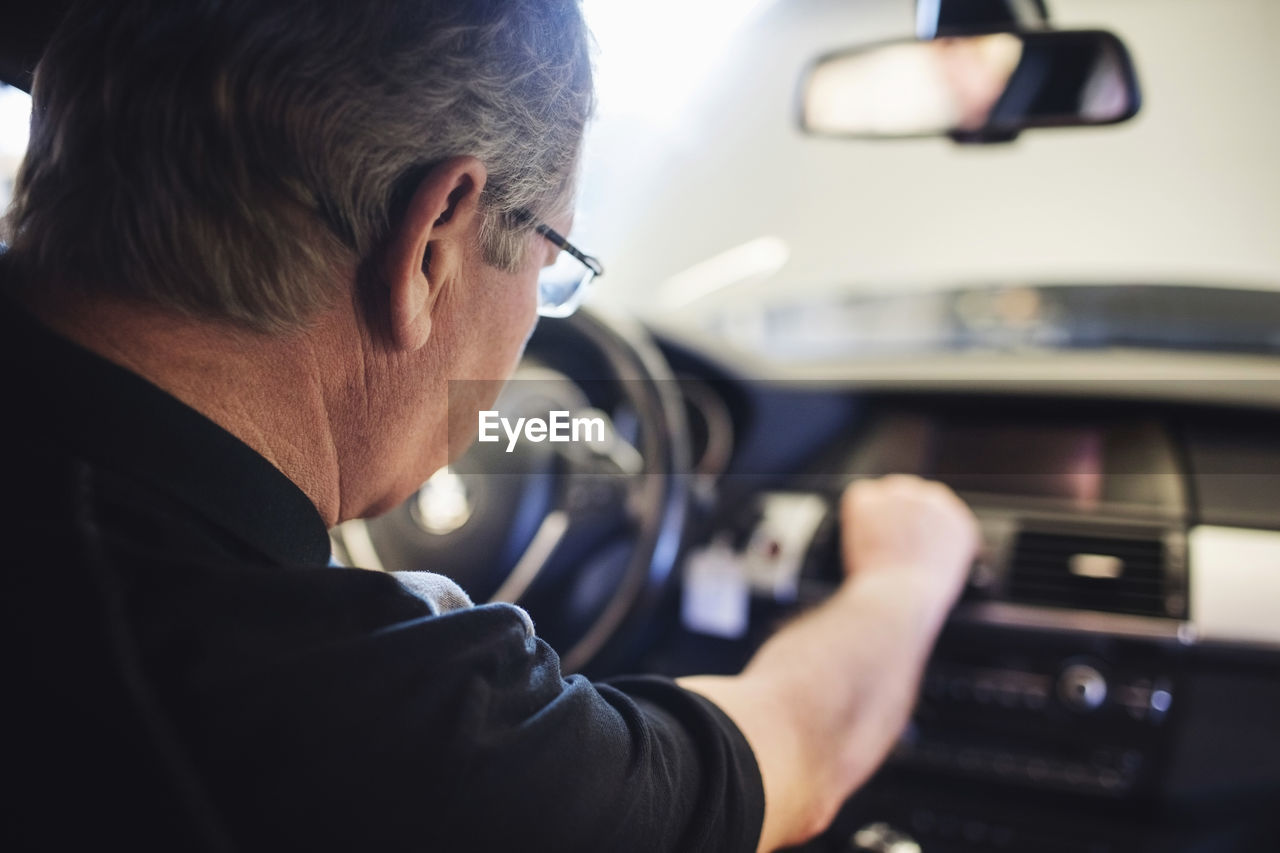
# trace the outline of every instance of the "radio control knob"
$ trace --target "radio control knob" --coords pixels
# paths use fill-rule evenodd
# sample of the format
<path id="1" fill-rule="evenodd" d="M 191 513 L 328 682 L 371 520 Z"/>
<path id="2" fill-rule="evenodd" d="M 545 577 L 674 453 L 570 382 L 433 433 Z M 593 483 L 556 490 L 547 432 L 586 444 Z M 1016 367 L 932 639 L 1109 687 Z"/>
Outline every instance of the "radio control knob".
<path id="1" fill-rule="evenodd" d="M 921 853 L 922 848 L 914 839 L 884 822 L 876 822 L 863 827 L 854 833 L 849 840 L 849 849 L 865 853 Z"/>
<path id="2" fill-rule="evenodd" d="M 1084 664 L 1075 664 L 1064 669 L 1059 678 L 1057 688 L 1059 698 L 1068 707 L 1080 712 L 1091 712 L 1097 710 L 1105 701 L 1108 691 L 1108 685 L 1103 675 L 1094 667 Z"/>

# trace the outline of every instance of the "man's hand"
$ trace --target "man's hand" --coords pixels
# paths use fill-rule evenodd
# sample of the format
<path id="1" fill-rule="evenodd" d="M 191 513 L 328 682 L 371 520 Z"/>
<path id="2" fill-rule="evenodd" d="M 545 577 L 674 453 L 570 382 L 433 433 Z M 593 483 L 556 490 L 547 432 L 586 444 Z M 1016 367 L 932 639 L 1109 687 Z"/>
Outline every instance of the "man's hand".
<path id="1" fill-rule="evenodd" d="M 846 581 L 828 602 L 778 633 L 762 647 L 741 675 L 729 678 L 704 676 L 682 679 L 680 684 L 715 701 L 737 724 L 753 748 L 764 783 L 766 806 L 760 845 L 762 851 L 801 842 L 823 830 L 841 804 L 880 764 L 897 738 L 914 704 L 919 678 L 944 617 L 957 596 L 978 546 L 977 526 L 971 512 L 948 488 L 913 477 L 900 476 L 856 483 L 847 490 L 840 509 Z"/>
<path id="2" fill-rule="evenodd" d="M 920 596 L 934 596 L 944 610 L 951 608 L 963 585 L 980 542 L 976 520 L 969 508 L 946 486 L 907 475 L 896 475 L 877 480 L 856 481 L 845 490 L 841 505 L 842 556 L 846 575 L 862 579 L 882 575 L 920 586 Z"/>

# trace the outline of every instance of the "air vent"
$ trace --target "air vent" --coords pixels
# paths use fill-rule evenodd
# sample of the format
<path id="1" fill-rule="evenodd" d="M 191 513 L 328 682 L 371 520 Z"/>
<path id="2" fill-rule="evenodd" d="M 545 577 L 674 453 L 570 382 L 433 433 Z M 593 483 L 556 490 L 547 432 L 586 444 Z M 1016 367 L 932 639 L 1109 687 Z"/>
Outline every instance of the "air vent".
<path id="1" fill-rule="evenodd" d="M 1166 588 L 1165 545 L 1159 538 L 1107 537 L 1030 531 L 1023 531 L 1018 535 L 1010 567 L 1007 592 L 1009 600 L 1023 603 L 1153 616 L 1181 616 L 1168 608 L 1171 603 L 1178 610 L 1181 596 L 1169 596 Z"/>

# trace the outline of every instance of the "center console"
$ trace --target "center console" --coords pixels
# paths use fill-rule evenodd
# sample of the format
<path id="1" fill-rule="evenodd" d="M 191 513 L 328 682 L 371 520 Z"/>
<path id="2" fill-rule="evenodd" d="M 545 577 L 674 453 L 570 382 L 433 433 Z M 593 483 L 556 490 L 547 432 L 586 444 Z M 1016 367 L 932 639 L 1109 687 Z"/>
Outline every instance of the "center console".
<path id="1" fill-rule="evenodd" d="M 976 412 L 945 413 L 896 410 L 875 418 L 851 448 L 841 448 L 794 488 L 760 493 L 689 559 L 685 595 L 686 625 L 731 637 L 768 604 L 784 610 L 822 601 L 841 580 L 836 509 L 839 491 L 850 478 L 909 472 L 947 482 L 973 506 L 982 524 L 984 547 L 965 592 L 928 665 L 913 718 L 875 782 L 850 803 L 843 821 L 842 849 L 893 849 L 894 838 L 933 839 L 924 849 L 1054 849 L 1051 840 L 1037 836 L 1037 821 L 998 817 L 999 809 L 958 805 L 973 795 L 989 805 L 1014 796 L 1025 801 L 1027 814 L 1068 803 L 1093 803 L 1084 811 L 1146 809 L 1160 800 L 1178 718 L 1183 655 L 1195 635 L 1189 618 L 1187 477 L 1175 441 L 1159 423 L 1042 412 L 1022 420 Z M 1106 833 L 1067 838 L 1057 820 L 1060 849 L 1111 849 L 1087 844 L 1124 834 L 1112 826 Z M 941 794 L 921 798 L 934 785 Z"/>

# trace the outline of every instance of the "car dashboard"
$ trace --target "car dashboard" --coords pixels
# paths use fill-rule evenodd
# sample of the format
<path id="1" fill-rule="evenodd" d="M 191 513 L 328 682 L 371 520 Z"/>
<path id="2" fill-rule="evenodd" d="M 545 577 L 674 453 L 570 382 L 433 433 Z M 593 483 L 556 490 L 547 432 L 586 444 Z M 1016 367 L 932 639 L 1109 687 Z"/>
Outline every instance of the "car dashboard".
<path id="1" fill-rule="evenodd" d="M 1123 383 L 1096 397 L 1059 383 L 1019 384 L 847 387 L 837 382 L 746 381 L 676 345 L 665 350 L 681 381 L 695 442 L 694 509 L 668 632 L 655 643 L 643 665 L 671 675 L 736 671 L 779 624 L 828 596 L 842 577 L 835 510 L 841 489 L 854 478 L 906 472 L 945 481 L 970 503 L 981 521 L 984 549 L 927 667 L 913 718 L 883 768 L 847 805 L 831 830 L 807 850 L 1266 850 L 1280 835 L 1272 806 L 1280 800 L 1280 461 L 1280 412 L 1235 387 L 1230 403 L 1195 402 L 1182 393 L 1126 393 Z"/>

